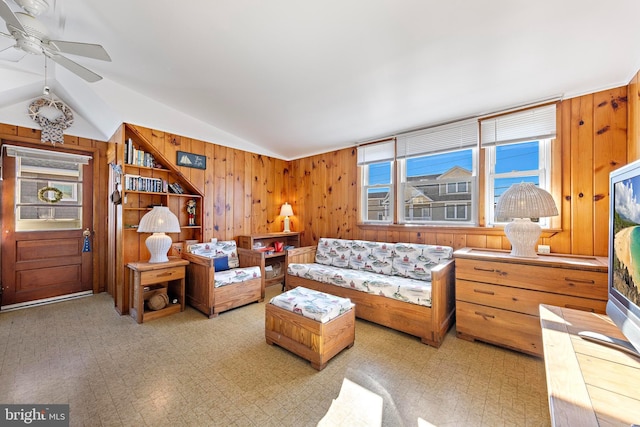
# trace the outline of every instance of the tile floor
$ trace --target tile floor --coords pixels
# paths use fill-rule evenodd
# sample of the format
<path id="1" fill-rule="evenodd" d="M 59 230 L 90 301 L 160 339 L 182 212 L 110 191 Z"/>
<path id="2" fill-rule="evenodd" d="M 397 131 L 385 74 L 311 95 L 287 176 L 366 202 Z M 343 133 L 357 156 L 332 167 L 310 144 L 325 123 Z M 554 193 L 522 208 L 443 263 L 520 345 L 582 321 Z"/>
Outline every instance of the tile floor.
<path id="1" fill-rule="evenodd" d="M 418 339 L 362 320 L 357 320 L 355 345 L 332 359 L 323 371 L 317 372 L 304 360 L 276 346 L 268 346 L 264 339 L 264 303 L 256 303 L 221 314 L 218 318 L 209 319 L 189 306 L 185 312 L 139 325 L 129 316 L 117 316 L 110 295 L 100 294 L 89 297 L 16 311 L 0 312 L 0 403 L 49 404 L 70 403 L 70 425 L 94 426 L 314 426 L 324 415 L 339 392 L 345 377 L 381 395 L 384 399 L 383 426 L 417 426 L 419 419 L 436 426 L 550 426 L 543 360 L 489 345 L 457 339 L 453 327 L 439 350 L 422 344 Z M 278 285 L 267 289 L 267 300 L 280 291 Z"/>

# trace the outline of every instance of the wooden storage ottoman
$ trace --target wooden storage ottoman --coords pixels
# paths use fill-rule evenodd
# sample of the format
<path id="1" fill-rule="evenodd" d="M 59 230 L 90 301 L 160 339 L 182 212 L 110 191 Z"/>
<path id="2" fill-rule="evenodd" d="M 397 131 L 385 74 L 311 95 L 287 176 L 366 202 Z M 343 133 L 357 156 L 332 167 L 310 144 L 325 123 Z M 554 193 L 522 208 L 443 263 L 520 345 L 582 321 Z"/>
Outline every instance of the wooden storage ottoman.
<path id="1" fill-rule="evenodd" d="M 265 334 L 266 342 L 270 345 L 276 344 L 309 361 L 312 367 L 320 371 L 325 367 L 328 361 L 345 348 L 352 348 L 355 338 L 355 309 L 348 299 L 338 297 L 304 288 L 298 287 L 275 297 L 266 305 L 265 316 Z M 311 305 L 317 309 L 313 302 L 321 301 L 329 306 L 333 314 L 327 314 L 325 318 L 317 320 L 307 316 L 311 315 L 317 318 L 321 315 L 315 310 L 308 312 L 302 307 Z M 280 302 L 288 300 L 289 308 L 283 308 L 274 304 L 280 298 Z M 337 317 L 333 317 L 337 313 Z"/>

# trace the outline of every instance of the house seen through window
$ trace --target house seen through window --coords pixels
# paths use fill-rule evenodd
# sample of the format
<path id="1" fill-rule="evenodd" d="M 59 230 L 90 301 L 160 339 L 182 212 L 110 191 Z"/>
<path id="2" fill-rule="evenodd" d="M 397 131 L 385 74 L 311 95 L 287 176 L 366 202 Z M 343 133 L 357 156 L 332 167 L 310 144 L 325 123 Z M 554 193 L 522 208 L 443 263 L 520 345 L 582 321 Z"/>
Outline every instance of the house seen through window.
<path id="1" fill-rule="evenodd" d="M 479 224 L 478 195 L 483 193 L 487 225 L 505 223 L 508 218 L 494 218 L 494 208 L 499 197 L 514 183 L 530 182 L 549 191 L 551 167 L 551 144 L 555 136 L 555 105 L 547 105 L 479 120 L 467 120 L 400 135 L 393 139 L 358 147 L 358 164 L 361 168 L 362 195 L 362 222 L 410 224 L 475 225 Z M 478 171 L 483 171 L 484 187 L 480 189 L 477 181 Z M 478 161 L 480 148 L 484 149 L 486 162 L 481 166 Z"/>

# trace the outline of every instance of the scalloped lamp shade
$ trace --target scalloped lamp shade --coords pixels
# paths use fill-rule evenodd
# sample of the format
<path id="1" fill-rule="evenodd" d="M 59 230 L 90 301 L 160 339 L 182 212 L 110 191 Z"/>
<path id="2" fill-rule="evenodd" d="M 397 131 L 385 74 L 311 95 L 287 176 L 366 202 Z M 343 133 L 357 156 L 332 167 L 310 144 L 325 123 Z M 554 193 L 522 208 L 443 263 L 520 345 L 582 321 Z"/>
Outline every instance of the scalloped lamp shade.
<path id="1" fill-rule="evenodd" d="M 530 218 L 540 218 L 558 215 L 558 210 L 551 194 L 531 183 L 524 182 L 519 184 L 513 184 L 508 190 L 503 193 L 496 204 L 495 213 L 495 218 L 514 219 L 505 226 L 505 233 L 512 246 L 511 256 L 515 256 L 532 258 L 538 256 L 535 247 L 541 232 L 541 228 L 538 223 L 531 222 Z"/>
<path id="2" fill-rule="evenodd" d="M 154 233 L 146 239 L 145 243 L 151 255 L 149 263 L 154 263 L 169 262 L 167 255 L 172 243 L 172 239 L 164 233 L 178 233 L 181 231 L 178 219 L 166 206 L 155 206 L 152 210 L 143 216 L 140 221 L 137 231 L 139 233 Z"/>
<path id="3" fill-rule="evenodd" d="M 281 207 L 280 216 L 284 216 L 285 217 L 284 222 L 284 232 L 290 232 L 290 223 L 289 216 L 293 216 L 294 214 L 291 205 L 285 202 Z"/>

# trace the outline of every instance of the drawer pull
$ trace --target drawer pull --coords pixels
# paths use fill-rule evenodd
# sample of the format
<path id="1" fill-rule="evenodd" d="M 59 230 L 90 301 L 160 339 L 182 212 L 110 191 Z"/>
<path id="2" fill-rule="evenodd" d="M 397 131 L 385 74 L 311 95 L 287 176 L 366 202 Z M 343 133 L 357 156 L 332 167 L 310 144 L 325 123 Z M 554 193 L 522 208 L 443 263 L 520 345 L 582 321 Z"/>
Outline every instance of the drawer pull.
<path id="1" fill-rule="evenodd" d="M 591 279 L 573 279 L 569 277 L 565 277 L 564 280 L 569 282 L 573 282 L 589 284 L 595 284 L 595 281 Z"/>
<path id="2" fill-rule="evenodd" d="M 474 270 L 479 271 L 490 272 L 494 272 L 497 270 L 493 269 L 488 269 L 482 268 L 475 266 L 474 265 Z"/>
<path id="3" fill-rule="evenodd" d="M 477 293 L 485 294 L 490 295 L 494 295 L 496 294 L 492 291 L 489 291 L 477 289 L 474 289 L 474 292 Z"/>
<path id="4" fill-rule="evenodd" d="M 491 315 L 477 311 L 475 311 L 475 314 L 481 316 L 486 320 L 487 318 L 491 318 L 492 319 L 496 317 L 493 315 Z"/>

